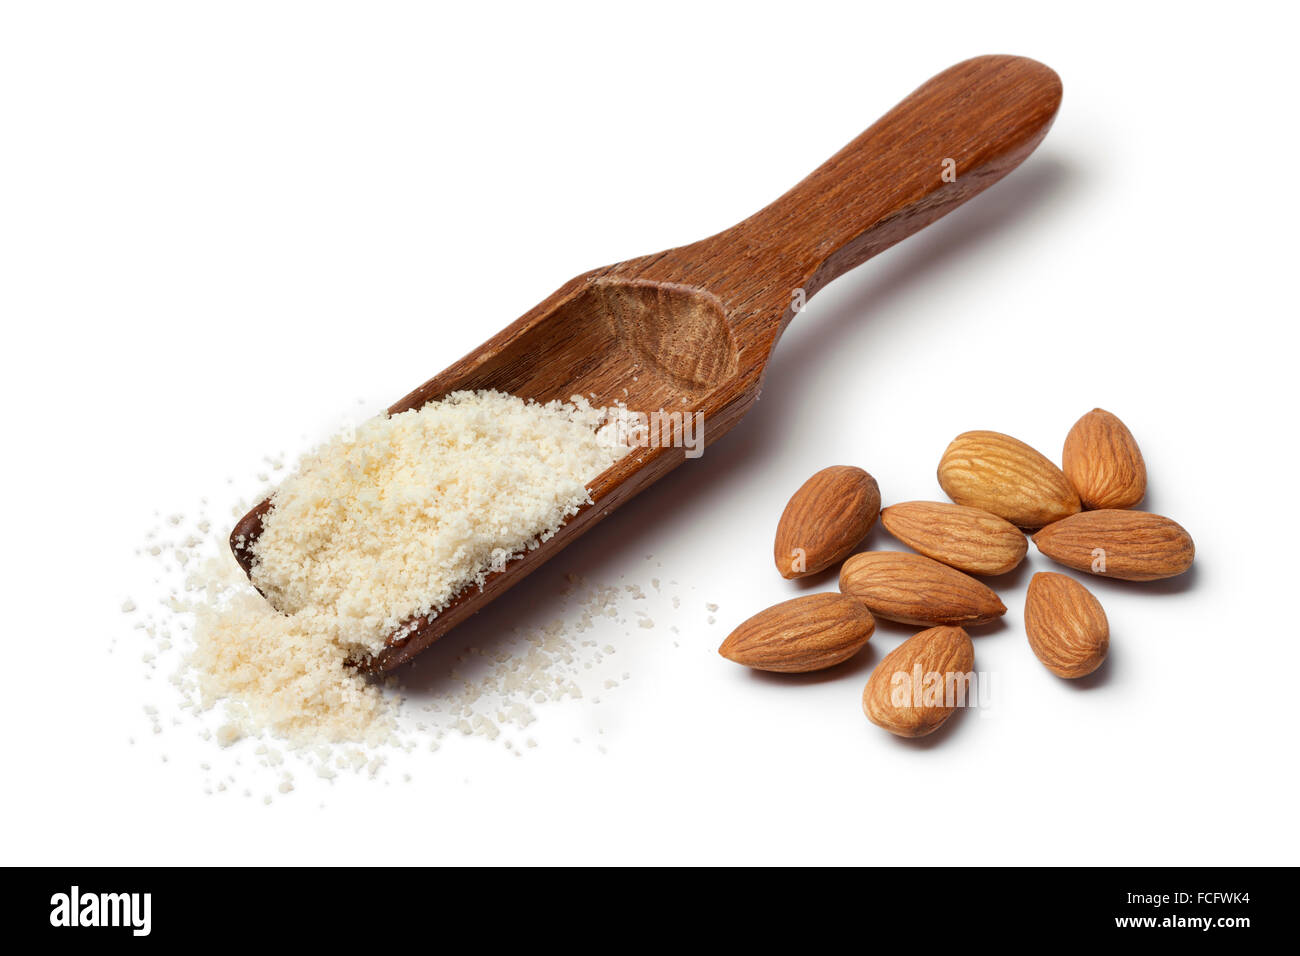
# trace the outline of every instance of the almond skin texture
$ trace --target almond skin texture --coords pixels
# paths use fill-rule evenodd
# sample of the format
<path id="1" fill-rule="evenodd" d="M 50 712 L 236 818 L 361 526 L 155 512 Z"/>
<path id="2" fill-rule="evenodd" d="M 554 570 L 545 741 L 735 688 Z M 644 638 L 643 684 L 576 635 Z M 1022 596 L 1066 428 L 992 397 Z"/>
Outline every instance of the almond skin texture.
<path id="1" fill-rule="evenodd" d="M 1028 542 L 1024 534 L 1008 521 L 980 509 L 944 502 L 913 501 L 890 506 L 881 513 L 882 524 L 897 539 L 924 555 L 967 573 L 986 575 L 996 575 L 1008 572 L 1019 565 L 1027 553 Z"/>
<path id="2" fill-rule="evenodd" d="M 863 469 L 851 466 L 832 466 L 815 473 L 790 499 L 778 524 L 774 546 L 774 558 L 778 570 L 784 578 L 791 579 L 814 574 L 840 561 L 863 541 L 878 517 L 881 501 L 878 485 L 873 477 Z"/>
<path id="3" fill-rule="evenodd" d="M 1102 409 L 1094 409 L 1077 421 L 1068 434 L 1063 449 L 1062 464 L 1064 472 L 1078 493 L 1084 507 L 1091 509 L 1122 509 L 1135 507 L 1146 495 L 1147 476 L 1144 459 L 1132 434 L 1118 417 Z"/>
<path id="4" fill-rule="evenodd" d="M 1148 512 L 1108 509 L 1081 513 L 1048 526 L 1032 537 L 1041 553 L 1067 567 L 1097 575 L 1133 581 L 1148 581 L 1172 577 L 1183 573 L 1192 565 L 1195 551 L 1193 542 L 1186 530 L 1170 519 Z"/>
<path id="5" fill-rule="evenodd" d="M 971 431 L 959 435 L 947 448 L 938 467 L 938 480 L 944 491 L 956 503 L 990 512 L 1022 528 L 1039 528 L 1080 511 L 1081 503 L 1074 488 L 1061 470 L 1035 449 L 1007 435 L 990 431 Z"/>
<path id="6" fill-rule="evenodd" d="M 927 626 L 937 624 L 971 626 L 989 622 L 1003 615 L 1007 609 L 994 591 L 970 576 L 924 556 L 899 552 L 876 551 L 854 555 L 841 567 L 840 588 L 842 593 L 863 603 L 875 615 L 892 621 Z"/>
<path id="7" fill-rule="evenodd" d="M 871 722 L 899 736 L 913 738 L 930 734 L 945 722 L 970 689 L 965 683 L 965 676 L 973 673 L 974 659 L 972 642 L 963 628 L 943 626 L 930 629 L 914 635 L 886 656 L 871 674 L 863 693 L 863 710 Z"/>
<path id="8" fill-rule="evenodd" d="M 1025 626 L 1031 648 L 1042 663 L 1057 676 L 1071 679 L 1083 677 L 1093 672 L 1102 664 L 1108 651 L 1109 637 L 1108 621 L 1100 603 L 1082 584 L 1063 574 L 1052 572 L 1039 572 L 1030 580 L 1025 607 Z"/>
<path id="9" fill-rule="evenodd" d="M 800 673 L 824 669 L 845 661 L 866 645 L 874 631 L 875 623 L 871 614 L 861 603 L 837 593 L 818 593 L 797 598 L 775 605 L 751 617 L 734 630 L 719 648 L 719 653 L 728 659 L 755 669 L 785 673 Z"/>

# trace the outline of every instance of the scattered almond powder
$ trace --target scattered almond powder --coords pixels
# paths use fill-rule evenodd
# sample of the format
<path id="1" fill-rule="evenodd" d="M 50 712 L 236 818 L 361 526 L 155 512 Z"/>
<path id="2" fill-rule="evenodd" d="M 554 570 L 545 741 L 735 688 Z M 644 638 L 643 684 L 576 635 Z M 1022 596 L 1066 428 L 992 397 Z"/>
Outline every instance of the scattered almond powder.
<path id="1" fill-rule="evenodd" d="M 457 392 L 415 411 L 377 418 L 343 432 L 303 458 L 295 471 L 276 491 L 253 552 L 252 582 L 267 599 L 225 568 L 204 570 L 215 599 L 195 604 L 195 648 L 190 658 L 205 708 L 224 698 L 247 729 L 266 727 L 292 740 L 375 741 L 391 732 L 391 715 L 377 687 L 356 674 L 347 661 L 380 650 L 388 636 L 412 618 L 436 614 L 464 588 L 483 583 L 487 573 L 546 540 L 590 498 L 585 485 L 629 450 L 600 436 L 607 414 L 576 395 L 572 403 L 551 402 L 543 405 L 498 392 Z"/>
<path id="2" fill-rule="evenodd" d="M 372 763 L 376 747 L 389 753 L 438 752 L 447 732 L 468 727 L 470 735 L 504 748 L 508 736 L 538 720 L 537 706 L 564 701 L 596 703 L 589 691 L 611 677 L 600 664 L 616 647 L 592 636 L 614 636 L 609 624 L 626 621 L 647 596 L 637 585 L 590 585 L 571 573 L 559 595 L 560 615 L 548 624 L 532 624 L 493 640 L 487 649 L 465 647 L 445 676 L 435 678 L 436 692 L 421 694 L 419 723 L 402 716 L 405 696 L 395 678 L 372 682 L 347 668 L 334 640 L 338 632 L 309 613 L 280 614 L 255 592 L 231 555 L 221 530 L 228 520 L 209 520 L 207 499 L 187 534 L 181 527 L 183 515 L 158 516 L 162 526 L 148 532 L 138 553 L 157 563 L 155 582 L 167 590 L 160 613 L 145 611 L 132 627 L 152 642 L 145 678 L 160 664 L 181 666 L 168 678 L 181 696 L 169 724 L 181 725 L 180 714 L 199 723 L 197 735 L 222 747 L 224 768 L 202 784 L 209 795 L 252 793 L 239 778 L 250 772 L 236 755 L 254 753 L 254 764 L 275 772 L 287 755 L 266 745 L 267 733 L 289 742 L 288 755 L 327 788 L 341 770 L 379 775 L 384 762 Z M 533 736 L 520 749 L 517 736 L 509 748 L 517 758 L 539 745 Z M 163 733 L 157 707 L 145 707 L 154 735 Z M 253 785 L 259 790 L 287 783 L 293 789 L 291 775 Z M 232 518 L 245 514 L 249 504 L 237 501 L 228 508 Z M 679 609 L 680 597 L 665 593 L 663 599 Z M 220 719 L 207 720 L 214 707 L 219 707 Z M 269 487 L 255 494 L 255 500 L 273 493 Z M 308 647 L 320 655 L 296 655 Z M 255 752 L 242 741 L 254 737 Z M 447 681 L 462 688 L 447 693 Z"/>

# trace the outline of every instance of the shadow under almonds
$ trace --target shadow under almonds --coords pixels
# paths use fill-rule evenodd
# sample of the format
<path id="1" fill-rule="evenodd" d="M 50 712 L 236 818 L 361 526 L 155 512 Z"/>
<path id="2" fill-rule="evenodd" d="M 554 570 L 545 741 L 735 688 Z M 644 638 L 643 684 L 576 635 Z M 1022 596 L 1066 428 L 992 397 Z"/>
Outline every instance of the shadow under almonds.
<path id="1" fill-rule="evenodd" d="M 1116 665 L 1114 659 L 1114 642 L 1112 641 L 1108 648 L 1106 658 L 1096 670 L 1086 676 L 1074 679 L 1058 678 L 1059 681 L 1079 691 L 1086 691 L 1102 687 L 1110 682 Z"/>
<path id="2" fill-rule="evenodd" d="M 752 679 L 759 682 L 786 685 L 802 685 L 819 684 L 856 676 L 864 681 L 883 655 L 881 651 L 873 646 L 873 642 L 868 642 L 866 646 L 851 658 L 829 668 L 805 673 L 778 673 L 752 669 L 748 669 Z"/>
<path id="3" fill-rule="evenodd" d="M 1188 570 L 1174 577 L 1150 581 L 1129 581 L 1117 578 L 1079 572 L 1077 576 L 1083 584 L 1095 593 L 1100 600 L 1102 594 L 1111 593 L 1122 593 L 1132 595 L 1160 596 L 1181 594 L 1194 588 L 1200 573 L 1200 563 L 1193 563 Z M 1067 573 L 1066 569 L 1058 569 Z"/>
<path id="4" fill-rule="evenodd" d="M 789 585 L 798 591 L 811 593 L 823 590 L 837 590 L 838 586 L 841 562 L 835 562 L 830 566 L 813 574 L 788 580 Z M 775 533 L 775 524 L 772 529 Z"/>
<path id="5" fill-rule="evenodd" d="M 809 410 L 801 405 L 797 382 L 818 374 L 817 366 L 833 357 L 826 343 L 834 340 L 838 328 L 858 323 L 928 275 L 950 269 L 981 243 L 1014 228 L 1030 228 L 1033 218 L 1026 213 L 1044 208 L 1046 197 L 1060 194 L 1075 176 L 1066 164 L 1049 154 L 1041 154 L 1006 179 L 883 256 L 840 280 L 861 286 L 846 302 L 800 321 L 816 327 L 819 334 L 795 337 L 775 349 L 764 397 L 735 429 L 698 459 L 688 460 L 566 548 L 563 557 L 542 567 L 422 653 L 414 663 L 395 672 L 407 690 L 437 693 L 445 686 L 460 686 L 446 674 L 469 646 L 486 650 L 520 627 L 536 626 L 559 616 L 563 601 L 558 593 L 565 571 L 596 574 L 611 555 L 644 548 L 650 536 L 683 534 L 716 521 L 718 512 L 724 512 L 732 473 L 758 468 L 779 453 L 783 438 Z M 900 317 L 893 316 L 873 331 L 884 341 Z M 817 575 L 815 586 L 834 588 L 835 571 Z M 933 737 L 945 738 L 960 715 L 954 715 Z M 774 502 L 777 515 L 789 496 Z M 808 592 L 796 585 L 789 597 Z M 733 625 L 749 615 L 738 615 Z"/>
<path id="6" fill-rule="evenodd" d="M 962 707 L 956 709 L 938 729 L 925 736 L 909 738 L 893 734 L 868 722 L 869 729 L 877 733 L 886 735 L 892 739 L 895 746 L 904 749 L 924 751 L 945 745 L 949 741 L 962 733 L 962 728 L 980 719 L 978 710 L 974 708 Z"/>
<path id="7" fill-rule="evenodd" d="M 989 576 L 977 575 L 977 579 L 1000 595 L 1012 591 L 1016 591 L 1030 579 L 1037 570 L 1032 564 L 1027 553 L 1025 558 L 1016 568 L 1002 574 Z M 1030 547 L 1032 553 L 1032 543 Z"/>

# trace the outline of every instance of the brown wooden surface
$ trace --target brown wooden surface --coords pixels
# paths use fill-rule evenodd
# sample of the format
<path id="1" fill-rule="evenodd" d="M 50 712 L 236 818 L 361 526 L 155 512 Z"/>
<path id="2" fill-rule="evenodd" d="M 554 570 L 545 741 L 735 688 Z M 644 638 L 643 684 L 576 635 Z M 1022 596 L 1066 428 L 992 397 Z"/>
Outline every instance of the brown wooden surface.
<path id="1" fill-rule="evenodd" d="M 931 79 L 785 195 L 734 227 L 700 242 L 598 269 L 572 279 L 528 313 L 390 407 L 390 414 L 416 408 L 458 389 L 495 389 L 542 401 L 594 394 L 593 405 L 623 401 L 633 410 L 703 411 L 705 444 L 711 444 L 732 428 L 756 401 L 770 352 L 794 315 L 794 290 L 803 289 L 805 301 L 826 283 L 946 214 L 1014 169 L 1046 135 L 1060 103 L 1062 85 L 1053 71 L 1031 59 L 990 55 L 965 61 Z M 593 499 L 544 544 L 489 576 L 483 589 L 468 588 L 445 610 L 364 665 L 383 671 L 404 662 L 531 572 L 601 519 L 684 460 L 682 448 L 639 448 L 588 484 Z M 236 558 L 247 572 L 269 502 L 262 502 L 240 521 L 230 536 Z M 942 178 L 946 158 L 955 161 L 956 181 Z"/>

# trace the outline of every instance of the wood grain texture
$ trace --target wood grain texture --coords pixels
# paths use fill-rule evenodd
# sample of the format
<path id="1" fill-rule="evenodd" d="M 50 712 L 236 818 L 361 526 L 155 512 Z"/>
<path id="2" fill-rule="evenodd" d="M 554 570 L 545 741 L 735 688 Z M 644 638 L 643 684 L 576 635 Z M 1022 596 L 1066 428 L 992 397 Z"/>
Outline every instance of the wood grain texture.
<path id="1" fill-rule="evenodd" d="M 1030 59 L 988 55 L 965 61 L 931 79 L 799 184 L 764 209 L 730 229 L 693 244 L 607 266 L 576 277 L 505 329 L 391 406 L 389 414 L 420 407 L 458 389 L 495 389 L 542 401 L 594 394 L 595 405 L 624 400 L 631 409 L 698 411 L 704 413 L 706 446 L 724 436 L 756 402 L 770 352 L 795 314 L 795 289 L 807 300 L 828 282 L 934 221 L 1001 179 L 1029 155 L 1049 129 L 1061 101 L 1061 84 L 1054 71 Z M 540 547 L 489 576 L 483 588 L 466 590 L 435 618 L 424 621 L 363 666 L 382 671 L 406 661 L 560 551 L 597 522 L 685 460 L 680 446 L 638 449 L 589 483 L 592 501 Z M 247 572 L 269 502 L 262 502 L 242 519 L 231 534 L 232 550 Z M 944 179 L 945 160 L 952 160 L 956 181 Z"/>

